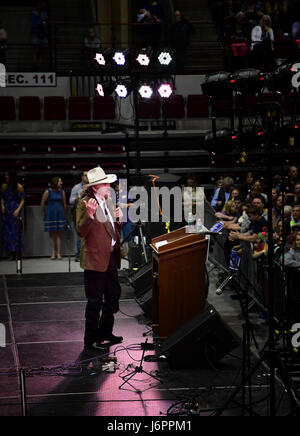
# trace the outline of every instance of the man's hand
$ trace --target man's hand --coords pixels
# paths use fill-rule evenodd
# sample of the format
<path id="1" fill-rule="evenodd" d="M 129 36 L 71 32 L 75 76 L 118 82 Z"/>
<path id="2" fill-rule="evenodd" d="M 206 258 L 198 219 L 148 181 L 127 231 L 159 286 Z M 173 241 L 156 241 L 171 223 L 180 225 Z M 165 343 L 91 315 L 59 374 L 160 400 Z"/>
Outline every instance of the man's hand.
<path id="1" fill-rule="evenodd" d="M 16 218 L 18 218 L 19 214 L 19 210 L 18 209 L 13 212 L 13 216 Z"/>
<path id="2" fill-rule="evenodd" d="M 235 231 L 231 231 L 229 236 L 229 240 L 232 242 L 237 241 L 235 240 L 239 240 L 239 237 L 240 233 Z"/>
<path id="3" fill-rule="evenodd" d="M 118 208 L 117 208 L 115 212 L 115 216 L 118 222 L 122 222 L 123 218 L 123 216 L 124 216 L 122 211 L 120 207 Z"/>
<path id="4" fill-rule="evenodd" d="M 86 207 L 88 213 L 91 219 L 94 219 L 94 217 L 98 208 L 98 204 L 96 200 L 95 199 L 91 199 L 87 202 L 84 200 L 83 200 Z"/>

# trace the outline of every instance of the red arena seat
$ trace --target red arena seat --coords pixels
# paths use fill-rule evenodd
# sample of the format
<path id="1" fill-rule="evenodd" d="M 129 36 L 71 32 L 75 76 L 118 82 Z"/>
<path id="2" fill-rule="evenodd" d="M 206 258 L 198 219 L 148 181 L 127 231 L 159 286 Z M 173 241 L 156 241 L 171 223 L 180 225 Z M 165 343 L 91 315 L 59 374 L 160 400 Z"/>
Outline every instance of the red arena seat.
<path id="1" fill-rule="evenodd" d="M 69 100 L 69 119 L 72 120 L 90 120 L 91 118 L 91 105 L 89 97 L 70 97 Z"/>
<path id="2" fill-rule="evenodd" d="M 38 97 L 20 97 L 19 100 L 19 120 L 26 121 L 36 121 L 41 120 L 41 107 L 40 98 Z"/>
<path id="3" fill-rule="evenodd" d="M 181 119 L 185 118 L 185 103 L 184 99 L 182 95 L 175 95 L 169 99 L 166 99 L 164 104 L 163 107 L 163 114 L 166 118 L 171 119 Z"/>
<path id="4" fill-rule="evenodd" d="M 115 108 L 115 101 L 113 97 L 109 96 L 105 97 L 94 97 L 94 102 L 93 119 L 96 120 L 102 120 L 115 119 L 116 115 Z"/>
<path id="5" fill-rule="evenodd" d="M 11 121 L 16 120 L 16 111 L 15 100 L 13 97 L 7 96 L 3 96 L 1 97 L 0 98 L 0 121 Z"/>
<path id="6" fill-rule="evenodd" d="M 57 97 L 53 96 L 55 97 L 45 97 L 44 100 L 44 119 L 46 120 L 53 121 L 57 121 L 66 120 L 66 105 L 65 98 L 63 97 Z"/>
<path id="7" fill-rule="evenodd" d="M 209 106 L 210 100 L 208 96 L 200 95 L 189 95 L 187 101 L 187 117 L 190 118 L 209 118 Z"/>
<path id="8" fill-rule="evenodd" d="M 121 144 L 104 144 L 106 145 L 101 145 L 101 153 L 106 154 L 121 154 L 125 152 L 126 150 L 125 146 Z"/>
<path id="9" fill-rule="evenodd" d="M 159 119 L 161 116 L 161 107 L 159 98 L 154 98 L 149 100 L 141 99 L 140 98 L 139 105 L 139 117 L 142 119 Z"/>

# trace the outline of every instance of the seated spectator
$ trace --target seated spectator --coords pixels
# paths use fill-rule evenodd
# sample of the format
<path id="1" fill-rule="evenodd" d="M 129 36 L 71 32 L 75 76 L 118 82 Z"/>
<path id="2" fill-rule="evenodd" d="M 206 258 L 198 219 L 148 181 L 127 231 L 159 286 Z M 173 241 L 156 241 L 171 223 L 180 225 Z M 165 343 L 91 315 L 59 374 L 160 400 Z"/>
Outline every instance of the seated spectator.
<path id="1" fill-rule="evenodd" d="M 6 66 L 7 64 L 7 60 L 8 42 L 8 35 L 4 27 L 0 27 L 0 63 Z"/>
<path id="2" fill-rule="evenodd" d="M 185 59 L 188 48 L 190 44 L 190 36 L 195 34 L 195 28 L 189 21 L 178 9 L 175 13 L 175 23 L 170 27 L 169 34 L 170 47 L 174 50 L 176 58 L 176 68 L 177 72 L 184 72 Z"/>
<path id="3" fill-rule="evenodd" d="M 272 23 L 271 19 L 268 15 L 264 15 L 261 20 L 259 25 L 253 28 L 251 37 L 252 43 L 253 58 L 254 62 L 254 66 L 259 69 L 264 69 L 271 61 L 272 53 L 274 50 L 274 43 L 275 39 L 274 32 L 272 28 Z"/>
<path id="4" fill-rule="evenodd" d="M 279 193 L 281 189 L 282 185 L 282 179 L 281 175 L 277 174 L 275 175 L 274 175 L 272 179 L 273 181 L 273 186 L 275 190 Z"/>
<path id="5" fill-rule="evenodd" d="M 40 69 L 42 50 L 46 47 L 48 47 L 48 18 L 47 5 L 45 1 L 39 1 L 37 4 L 37 8 L 32 12 L 31 19 L 31 43 L 33 47 L 33 68 L 38 71 Z"/>
<path id="6" fill-rule="evenodd" d="M 294 199 L 294 205 L 296 205 L 300 204 L 300 182 L 298 182 L 295 184 Z"/>
<path id="7" fill-rule="evenodd" d="M 292 232 L 297 231 L 300 227 L 300 205 L 297 205 L 293 207 L 293 211 L 291 221 L 291 228 Z"/>
<path id="8" fill-rule="evenodd" d="M 273 28 L 275 32 L 279 32 L 283 33 L 288 31 L 288 4 L 286 0 L 267 0 L 266 3 L 266 14 L 270 16 L 273 24 Z"/>
<path id="9" fill-rule="evenodd" d="M 254 184 L 255 180 L 254 176 L 252 172 L 248 172 L 246 176 L 245 180 L 242 185 L 241 191 L 241 195 L 245 198 L 247 198 L 249 195 Z"/>
<path id="10" fill-rule="evenodd" d="M 96 31 L 94 27 L 90 27 L 88 30 L 88 34 L 84 39 L 84 48 L 83 50 L 85 58 L 85 61 L 87 65 L 93 65 L 96 53 L 101 49 L 101 41 L 97 35 Z"/>
<path id="11" fill-rule="evenodd" d="M 226 212 L 224 213 L 229 214 L 229 211 L 232 205 L 236 198 L 240 198 L 240 192 L 238 188 L 234 188 L 231 193 L 230 197 L 227 204 L 224 207 L 222 212 Z"/>
<path id="12" fill-rule="evenodd" d="M 278 225 L 279 222 L 282 221 L 283 203 L 283 196 L 282 194 L 277 197 L 276 203 L 274 207 L 272 212 L 273 214 L 273 229 L 275 230 Z"/>
<path id="13" fill-rule="evenodd" d="M 294 204 L 295 190 L 295 186 L 297 182 L 298 184 L 298 169 L 296 166 L 292 166 L 289 168 L 288 179 L 288 180 L 285 185 L 286 198 L 286 202 L 289 206 Z"/>
<path id="14" fill-rule="evenodd" d="M 264 202 L 267 203 L 268 199 L 267 195 L 263 192 L 264 190 L 262 185 L 260 181 L 255 181 L 251 189 L 250 194 L 247 198 L 248 199 L 249 199 L 251 203 L 254 197 L 261 196 L 264 198 Z"/>
<path id="15" fill-rule="evenodd" d="M 226 203 L 227 204 L 228 203 L 231 193 L 234 182 L 232 178 L 228 177 L 224 178 L 224 179 L 222 188 L 218 188 L 215 193 L 211 203 L 212 207 L 214 207 L 215 208 L 217 212 L 222 211 Z"/>
<path id="16" fill-rule="evenodd" d="M 276 207 L 276 205 L 278 197 L 278 193 L 276 189 L 274 187 L 272 190 L 272 203 L 273 207 Z"/>
<path id="17" fill-rule="evenodd" d="M 152 47 L 155 52 L 159 49 L 161 37 L 161 26 L 156 25 L 161 23 L 165 20 L 165 15 L 163 6 L 156 1 L 149 1 L 142 4 L 139 10 L 138 18 L 138 22 L 142 23 L 147 25 L 147 27 L 140 29 L 140 34 L 141 44 L 143 48 L 148 47 Z"/>
<path id="18" fill-rule="evenodd" d="M 300 232 L 297 232 L 297 234 L 292 247 L 285 257 L 285 265 L 288 267 L 296 268 L 300 268 Z"/>
<path id="19" fill-rule="evenodd" d="M 165 14 L 163 6 L 157 1 L 151 0 L 150 0 L 146 2 L 145 1 L 141 8 L 149 12 L 156 22 L 163 22 L 165 19 Z"/>

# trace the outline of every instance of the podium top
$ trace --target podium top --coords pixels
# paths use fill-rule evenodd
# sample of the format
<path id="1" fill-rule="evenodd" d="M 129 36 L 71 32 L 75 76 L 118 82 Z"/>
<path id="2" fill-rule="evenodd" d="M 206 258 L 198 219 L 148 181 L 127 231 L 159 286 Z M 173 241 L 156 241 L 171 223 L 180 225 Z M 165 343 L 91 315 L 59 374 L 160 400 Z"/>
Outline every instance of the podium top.
<path id="1" fill-rule="evenodd" d="M 167 253 L 171 251 L 178 250 L 178 249 L 190 247 L 194 245 L 199 245 L 199 243 L 208 243 L 207 239 L 206 239 L 205 235 L 199 234 L 192 234 L 186 233 L 186 227 L 179 229 L 167 234 L 161 236 L 152 240 L 151 247 L 155 253 L 159 255 Z"/>

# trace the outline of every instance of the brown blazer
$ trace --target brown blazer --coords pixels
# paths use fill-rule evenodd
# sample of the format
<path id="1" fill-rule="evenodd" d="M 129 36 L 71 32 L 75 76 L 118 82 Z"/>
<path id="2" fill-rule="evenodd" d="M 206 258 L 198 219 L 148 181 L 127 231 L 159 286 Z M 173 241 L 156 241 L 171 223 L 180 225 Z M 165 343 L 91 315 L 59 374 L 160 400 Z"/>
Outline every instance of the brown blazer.
<path id="1" fill-rule="evenodd" d="M 81 267 L 86 270 L 102 272 L 106 272 L 108 268 L 112 251 L 114 250 L 118 260 L 119 269 L 121 265 L 120 238 L 121 224 L 119 223 L 115 223 L 115 230 L 116 244 L 114 248 L 112 248 L 112 241 L 113 235 L 112 230 L 100 206 L 99 206 L 93 221 L 89 216 L 84 201 L 88 202 L 92 198 L 86 195 L 78 204 L 76 212 L 76 228 L 78 233 L 82 239 L 81 252 Z M 114 218 L 114 209 L 112 201 L 108 199 L 107 202 L 107 206 Z"/>

